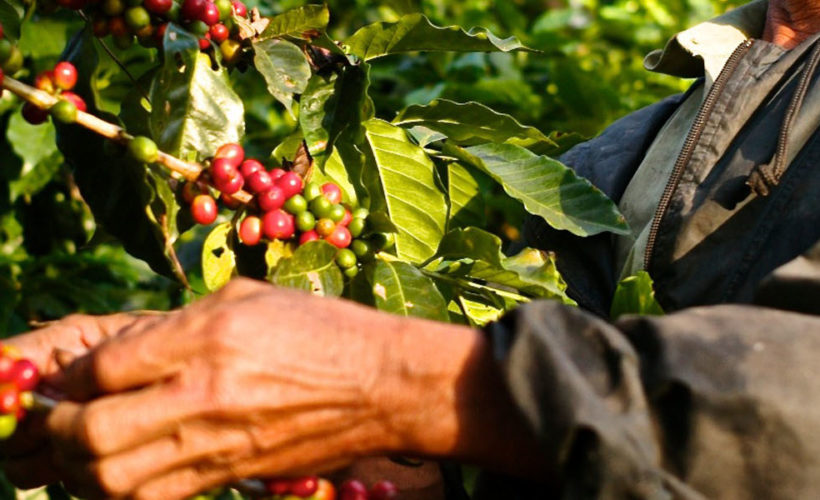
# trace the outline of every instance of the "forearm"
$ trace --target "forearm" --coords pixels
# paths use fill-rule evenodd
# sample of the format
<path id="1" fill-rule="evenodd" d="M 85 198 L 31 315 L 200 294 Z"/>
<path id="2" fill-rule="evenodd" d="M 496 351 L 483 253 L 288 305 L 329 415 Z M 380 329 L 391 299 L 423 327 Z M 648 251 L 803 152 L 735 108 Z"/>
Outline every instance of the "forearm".
<path id="1" fill-rule="evenodd" d="M 410 454 L 434 457 L 444 457 L 481 465 L 496 471 L 546 480 L 549 470 L 536 438 L 512 401 L 489 344 L 482 333 L 466 327 L 409 319 L 399 321 L 396 331 L 384 333 L 393 337 L 387 349 L 384 383 L 380 395 L 384 421 L 388 423 L 401 451 Z"/>

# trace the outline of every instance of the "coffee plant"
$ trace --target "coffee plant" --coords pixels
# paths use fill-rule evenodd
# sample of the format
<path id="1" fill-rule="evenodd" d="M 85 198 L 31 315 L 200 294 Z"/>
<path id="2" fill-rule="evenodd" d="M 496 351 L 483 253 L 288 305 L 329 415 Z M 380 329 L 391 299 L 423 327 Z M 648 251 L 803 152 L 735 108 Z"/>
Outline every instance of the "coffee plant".
<path id="1" fill-rule="evenodd" d="M 330 2 L 331 7 L 284 0 L 258 5 L 226 0 L 65 0 L 16 3 L 0 0 L 0 81 L 6 91 L 0 101 L 0 122 L 6 131 L 0 150 L 0 172 L 6 180 L 0 225 L 0 317 L 8 333 L 26 329 L 25 321 L 55 318 L 77 310 L 96 312 L 143 308 L 167 309 L 225 285 L 233 276 L 246 276 L 320 295 L 345 297 L 391 313 L 482 326 L 530 299 L 552 299 L 572 304 L 551 254 L 527 247 L 508 252 L 522 214 L 529 213 L 578 236 L 626 232 L 626 224 L 612 201 L 554 158 L 581 139 L 581 135 L 540 131 L 555 128 L 593 134 L 616 115 L 683 87 L 660 77 L 637 77 L 637 52 L 653 48 L 688 18 L 654 1 L 636 8 L 625 2 L 584 10 L 572 5 L 543 12 L 543 2 L 528 2 L 496 11 L 475 0 L 458 3 L 422 1 L 427 17 L 411 2 Z M 314 476 L 242 482 L 219 494 L 314 498 L 392 498 L 396 489 L 388 480 L 367 486 L 355 480 L 338 485 Z M 3 370 L 26 362 L 5 349 L 0 360 L 0 435 L 8 435 L 26 411 L 47 411 L 52 403 Z M 662 313 L 652 298 L 650 277 L 641 275 L 622 282 L 613 305 L 613 317 L 629 312 Z M 579 67 L 566 54 L 589 55 Z M 642 89 L 624 89 L 621 80 L 635 81 Z M 448 25 L 451 18 L 464 20 L 465 28 Z"/>

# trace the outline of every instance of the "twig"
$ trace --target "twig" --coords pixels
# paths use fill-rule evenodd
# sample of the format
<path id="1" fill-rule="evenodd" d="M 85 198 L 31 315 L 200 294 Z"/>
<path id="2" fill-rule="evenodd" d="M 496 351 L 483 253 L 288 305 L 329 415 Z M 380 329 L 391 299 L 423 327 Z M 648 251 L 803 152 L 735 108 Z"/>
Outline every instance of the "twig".
<path id="1" fill-rule="evenodd" d="M 124 145 L 131 141 L 134 137 L 128 133 L 121 127 L 101 119 L 92 114 L 84 112 L 78 110 L 76 123 L 108 139 Z M 59 101 L 58 97 L 25 84 L 13 78 L 5 77 L 1 86 L 28 102 L 42 109 L 49 109 Z M 185 161 L 160 151 L 155 162 L 191 181 L 199 180 L 204 169 L 200 164 Z M 252 200 L 252 195 L 244 191 L 240 191 L 231 196 L 236 201 L 247 204 Z"/>

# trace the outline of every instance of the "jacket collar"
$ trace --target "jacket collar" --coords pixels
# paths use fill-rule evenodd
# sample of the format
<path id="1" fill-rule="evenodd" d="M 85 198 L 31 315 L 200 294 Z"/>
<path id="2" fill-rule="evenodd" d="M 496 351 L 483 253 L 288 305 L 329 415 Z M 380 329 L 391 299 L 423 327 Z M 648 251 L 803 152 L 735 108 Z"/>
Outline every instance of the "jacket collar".
<path id="1" fill-rule="evenodd" d="M 755 0 L 716 18 L 700 24 L 678 34 L 669 41 L 664 49 L 654 51 L 645 58 L 644 65 L 647 70 L 687 78 L 706 77 L 708 84 L 715 80 L 733 51 L 740 43 L 749 38 L 759 38 L 763 32 L 769 0 Z"/>

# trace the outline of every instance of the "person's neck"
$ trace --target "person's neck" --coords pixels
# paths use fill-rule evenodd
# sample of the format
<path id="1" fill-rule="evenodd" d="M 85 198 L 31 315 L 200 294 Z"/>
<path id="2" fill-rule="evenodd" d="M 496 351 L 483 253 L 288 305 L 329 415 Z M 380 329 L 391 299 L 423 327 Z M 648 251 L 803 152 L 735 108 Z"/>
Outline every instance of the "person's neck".
<path id="1" fill-rule="evenodd" d="M 781 46 L 787 49 L 792 49 L 815 33 L 820 32 L 820 0 L 770 0 L 763 39 Z"/>

